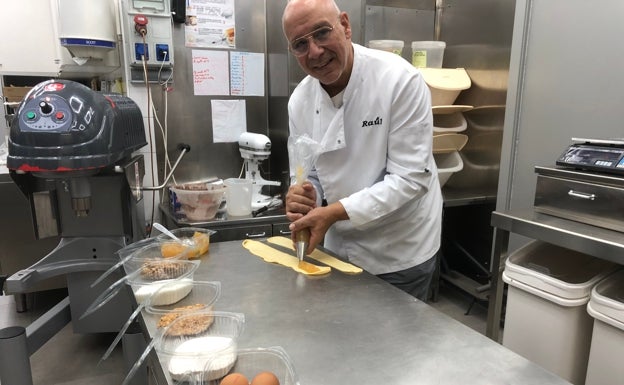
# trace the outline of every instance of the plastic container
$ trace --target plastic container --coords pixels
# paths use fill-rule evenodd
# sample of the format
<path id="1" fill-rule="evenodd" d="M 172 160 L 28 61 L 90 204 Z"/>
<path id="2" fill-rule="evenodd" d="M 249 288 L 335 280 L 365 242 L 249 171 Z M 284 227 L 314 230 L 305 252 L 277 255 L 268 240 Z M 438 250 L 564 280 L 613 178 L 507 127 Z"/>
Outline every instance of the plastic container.
<path id="1" fill-rule="evenodd" d="M 458 97 L 460 92 L 471 87 L 471 81 L 465 69 L 461 68 L 422 68 L 421 72 L 431 92 L 432 106 L 452 105 Z"/>
<path id="2" fill-rule="evenodd" d="M 184 314 L 177 318 L 161 331 L 156 338 L 154 347 L 158 353 L 164 368 L 172 380 L 180 382 L 198 383 L 216 380 L 223 377 L 230 371 L 237 361 L 237 343 L 244 326 L 244 315 L 240 313 L 216 312 L 196 312 L 189 314 Z"/>
<path id="3" fill-rule="evenodd" d="M 422 68 L 442 68 L 443 59 L 446 43 L 442 41 L 414 41 L 411 43 L 412 51 L 412 63 L 415 67 Z"/>
<path id="4" fill-rule="evenodd" d="M 226 189 L 222 183 L 194 183 L 188 184 L 178 185 L 170 187 L 171 193 L 175 194 L 172 200 L 177 202 L 181 205 L 181 210 L 189 220 L 199 221 L 210 220 L 214 218 L 223 199 Z"/>
<path id="5" fill-rule="evenodd" d="M 146 245 L 135 250 L 125 258 L 123 264 L 127 274 L 131 273 L 130 269 L 135 269 L 132 260 L 156 260 L 179 259 L 189 259 L 189 248 L 179 248 L 166 255 L 163 255 L 163 246 L 169 243 L 169 242 L 163 239 L 156 238 L 153 242 L 147 243 Z"/>
<path id="6" fill-rule="evenodd" d="M 244 375 L 251 383 L 255 376 L 262 372 L 269 372 L 274 374 L 279 381 L 279 385 L 299 385 L 298 377 L 293 365 L 289 357 L 284 349 L 280 347 L 272 347 L 268 348 L 256 348 L 242 349 L 238 351 L 237 361 L 228 374 L 237 373 Z M 221 379 L 206 384 L 208 385 L 219 385 Z M 212 365 L 209 362 L 208 366 Z"/>
<path id="7" fill-rule="evenodd" d="M 442 134 L 434 134 L 433 139 L 433 148 L 432 150 L 434 154 L 440 154 L 459 151 L 465 146 L 468 140 L 468 136 L 463 134 L 451 133 L 444 133 Z"/>
<path id="8" fill-rule="evenodd" d="M 214 306 L 220 295 L 221 291 L 221 286 L 220 282 L 214 281 L 191 281 L 189 287 L 190 289 L 185 296 L 174 302 L 160 300 L 163 298 L 170 296 L 172 291 L 178 290 L 178 286 L 176 281 L 165 283 L 147 299 L 144 307 L 147 313 L 145 318 L 153 322 L 156 328 L 164 328 L 176 318 L 180 315 L 203 311 L 215 311 Z"/>
<path id="9" fill-rule="evenodd" d="M 502 280 L 509 284 L 507 298 L 503 345 L 574 384 L 583 384 L 585 380 L 592 330 L 592 320 L 585 310 L 593 286 L 618 267 L 614 264 L 591 256 L 539 241 L 533 241 L 510 255 L 506 262 Z"/>
<path id="10" fill-rule="evenodd" d="M 434 133 L 438 133 L 461 132 L 467 129 L 467 122 L 462 112 L 453 112 L 455 113 L 443 114 L 433 114 L 433 129 Z"/>
<path id="11" fill-rule="evenodd" d="M 370 48 L 394 53 L 398 55 L 402 55 L 402 53 L 404 46 L 404 42 L 400 40 L 370 40 L 368 46 Z"/>
<path id="12" fill-rule="evenodd" d="M 192 259 L 199 258 L 209 252 L 210 236 L 216 232 L 205 228 L 191 227 L 183 227 L 180 228 L 169 230 L 183 242 L 181 243 L 174 240 L 166 234 L 162 233 L 158 235 L 156 239 L 161 243 L 161 254 L 165 257 L 184 251 L 188 252 L 182 256 L 188 259 Z"/>
<path id="13" fill-rule="evenodd" d="M 136 298 L 137 303 L 143 303 L 158 290 L 164 285 L 174 281 L 181 286 L 178 291 L 183 290 L 183 287 L 190 288 L 196 271 L 199 265 L 199 261 L 177 260 L 143 260 L 133 259 L 124 264 L 125 270 L 135 269 L 127 275 L 126 283 L 130 285 Z"/>
<path id="14" fill-rule="evenodd" d="M 585 385 L 621 385 L 624 378 L 624 367 L 622 357 L 624 357 L 624 270 L 620 270 L 601 281 L 593 288 L 587 308 L 587 312 L 594 318 L 592 338 Z"/>
<path id="15" fill-rule="evenodd" d="M 457 151 L 447 153 L 439 154 L 434 154 L 434 157 L 438 171 L 438 176 L 439 182 L 441 187 L 444 186 L 449 179 L 453 174 L 462 170 L 463 168 L 463 163 L 461 157 Z"/>
<path id="16" fill-rule="evenodd" d="M 252 195 L 252 181 L 248 179 L 236 178 L 229 178 L 224 181 L 226 188 L 226 208 L 228 215 L 235 216 L 247 216 L 251 214 L 252 209 L 251 205 Z"/>
<path id="17" fill-rule="evenodd" d="M 82 317 L 89 315 L 98 310 L 112 299 L 123 289 L 126 284 L 132 288 L 137 303 L 142 304 L 162 285 L 175 280 L 182 282 L 182 286 L 187 286 L 193 280 L 193 276 L 199 265 L 199 261 L 194 261 L 175 259 L 165 259 L 161 257 L 160 259 L 150 258 L 151 259 L 131 258 L 127 258 L 120 262 L 126 272 L 124 276 L 102 291 L 98 296 L 82 315 Z"/>

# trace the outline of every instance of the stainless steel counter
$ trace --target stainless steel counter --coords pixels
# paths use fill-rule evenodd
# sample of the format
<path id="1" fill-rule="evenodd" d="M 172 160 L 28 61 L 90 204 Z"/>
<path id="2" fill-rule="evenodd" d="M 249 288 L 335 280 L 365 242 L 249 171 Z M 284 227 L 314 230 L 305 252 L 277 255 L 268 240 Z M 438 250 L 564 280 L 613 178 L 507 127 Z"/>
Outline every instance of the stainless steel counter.
<path id="1" fill-rule="evenodd" d="M 486 335 L 493 339 L 498 341 L 499 327 L 503 297 L 503 289 L 502 274 L 504 270 L 504 262 L 508 255 L 509 234 L 514 233 L 560 246 L 613 262 L 624 265 L 624 235 L 620 232 L 609 230 L 603 228 L 535 212 L 532 208 L 527 209 L 503 212 L 496 211 L 492 213 L 491 223 L 494 228 L 494 240 L 492 256 L 492 273 L 491 292 L 494 298 L 490 298 L 488 310 L 488 318 Z"/>
<path id="2" fill-rule="evenodd" d="M 354 276 L 332 271 L 328 276 L 312 278 L 301 275 L 288 268 L 266 263 L 243 248 L 240 240 L 211 244 L 209 255 L 203 258 L 194 279 L 221 281 L 222 295 L 215 306 L 215 310 L 245 313 L 246 322 L 239 344 L 239 348 L 282 346 L 292 359 L 302 385 L 453 384 L 568 384 L 563 380 L 431 307 L 375 277 L 366 273 Z"/>

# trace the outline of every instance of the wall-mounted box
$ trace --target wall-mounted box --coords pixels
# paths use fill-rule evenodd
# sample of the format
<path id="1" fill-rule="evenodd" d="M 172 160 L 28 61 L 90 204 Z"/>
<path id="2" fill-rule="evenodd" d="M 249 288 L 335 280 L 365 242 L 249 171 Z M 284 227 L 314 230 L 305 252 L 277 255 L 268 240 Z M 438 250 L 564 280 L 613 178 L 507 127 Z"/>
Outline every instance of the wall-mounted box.
<path id="1" fill-rule="evenodd" d="M 141 0 L 122 0 L 121 16 L 126 65 L 130 67 L 130 82 L 144 82 L 145 76 L 144 71 L 147 70 L 147 77 L 150 82 L 160 82 L 171 81 L 171 76 L 174 60 L 173 33 L 170 6 L 170 2 L 166 0 L 145 1 Z"/>
<path id="2" fill-rule="evenodd" d="M 55 0 L 25 0 L 18 2 L 4 2 L 0 14 L 0 35 L 4 36 L 3 47 L 0 51 L 0 75 L 18 75 L 64 77 L 89 77 L 112 73 L 119 68 L 119 48 L 117 42 L 118 36 L 116 3 L 112 0 L 76 0 L 59 2 Z M 106 49 L 93 42 L 101 42 L 100 37 L 106 35 Z M 26 19 L 15 15 L 28 15 Z"/>

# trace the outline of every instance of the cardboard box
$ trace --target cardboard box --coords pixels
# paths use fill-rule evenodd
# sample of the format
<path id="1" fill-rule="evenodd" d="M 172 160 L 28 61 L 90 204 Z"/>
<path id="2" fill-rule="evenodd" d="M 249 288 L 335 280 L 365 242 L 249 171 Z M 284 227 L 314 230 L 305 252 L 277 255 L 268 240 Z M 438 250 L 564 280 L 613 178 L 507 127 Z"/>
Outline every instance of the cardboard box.
<path id="1" fill-rule="evenodd" d="M 33 87 L 19 87 L 9 86 L 7 87 L 3 87 L 3 95 L 6 101 L 11 102 L 17 102 L 17 103 L 21 102 L 26 95 Z"/>

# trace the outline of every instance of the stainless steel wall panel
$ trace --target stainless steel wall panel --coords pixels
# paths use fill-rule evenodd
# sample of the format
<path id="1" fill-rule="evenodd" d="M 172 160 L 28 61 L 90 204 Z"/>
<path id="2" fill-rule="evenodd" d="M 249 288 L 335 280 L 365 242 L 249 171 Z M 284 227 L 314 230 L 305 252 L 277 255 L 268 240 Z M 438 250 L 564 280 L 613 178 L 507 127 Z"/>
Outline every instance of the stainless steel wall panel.
<path id="1" fill-rule="evenodd" d="M 208 178 L 214 176 L 222 178 L 235 177 L 239 175 L 243 164 L 237 142 L 229 143 L 213 143 L 212 126 L 211 100 L 245 99 L 246 105 L 247 131 L 269 135 L 268 118 L 268 97 L 267 76 L 263 74 L 265 86 L 265 96 L 195 96 L 193 86 L 192 49 L 201 49 L 186 47 L 184 37 L 184 25 L 175 24 L 173 33 L 174 43 L 175 64 L 172 91 L 168 93 L 166 103 L 163 88 L 157 85 L 152 86 L 152 95 L 154 103 L 157 107 L 159 120 L 164 123 L 165 105 L 168 109 L 168 152 L 170 159 L 176 159 L 178 152 L 176 148 L 177 144 L 183 142 L 191 145 L 191 151 L 184 157 L 175 175 L 177 181 L 182 182 Z M 236 51 L 252 52 L 266 54 L 266 18 L 265 1 L 251 0 L 236 0 L 236 7 Z M 159 175 L 163 176 L 164 155 L 165 151 L 159 129 L 155 128 L 158 147 Z M 265 179 L 274 179 L 270 172 L 271 158 L 262 164 Z"/>
<path id="2" fill-rule="evenodd" d="M 266 3 L 267 40 L 269 86 L 269 101 L 268 105 L 269 135 L 272 142 L 272 151 L 271 174 L 282 183 L 281 191 L 285 193 L 289 184 L 289 165 L 287 149 L 288 123 L 287 103 L 291 90 L 295 87 L 291 85 L 291 66 L 299 67 L 288 50 L 287 42 L 282 29 L 282 14 L 287 2 L 286 0 L 271 0 Z"/>
<path id="3" fill-rule="evenodd" d="M 471 88 L 461 92 L 455 103 L 474 106 L 475 110 L 465 113 L 468 124 L 466 133 L 470 138 L 460 153 L 464 162 L 464 169 L 450 178 L 447 184 L 451 188 L 465 189 L 484 188 L 488 190 L 496 191 L 498 182 L 508 80 L 515 5 L 515 0 L 439 0 L 438 15 L 440 31 L 440 40 L 445 41 L 447 45 L 444 55 L 443 68 L 465 68 L 471 80 Z"/>
<path id="4" fill-rule="evenodd" d="M 624 87 L 620 71 L 624 66 L 624 51 L 619 49 L 624 31 L 621 16 L 624 12 L 624 2 L 617 0 L 604 0 L 596 7 L 583 0 L 517 0 L 510 70 L 510 77 L 502 152 L 497 210 L 531 208 L 536 189 L 536 176 L 533 172 L 533 166 L 540 165 L 545 166 L 554 165 L 556 158 L 570 143 L 572 137 L 613 138 L 622 137 L 622 124 L 624 117 L 621 94 Z M 510 251 L 526 241 L 512 235 Z M 581 55 L 585 48 L 590 49 L 591 55 Z"/>
<path id="5" fill-rule="evenodd" d="M 435 10 L 431 9 L 421 9 L 366 5 L 364 44 L 367 45 L 370 40 L 399 40 L 404 41 L 404 47 L 402 55 L 405 59 L 411 62 L 411 41 L 434 40 L 434 34 Z"/>
<path id="6" fill-rule="evenodd" d="M 570 143 L 572 137 L 611 138 L 622 137 L 622 123 L 624 119 L 621 96 L 624 85 L 620 71 L 624 66 L 624 51 L 619 48 L 624 31 L 621 16 L 624 12 L 624 2 L 617 0 L 608 0 L 601 2 L 599 7 L 589 7 L 585 0 L 518 0 L 517 17 L 514 32 L 513 57 L 507 108 L 510 113 L 506 116 L 504 141 L 501 189 L 497 209 L 523 208 L 531 207 L 536 185 L 536 175 L 532 172 L 535 165 L 554 165 L 556 158 Z M 580 55 L 584 48 L 590 48 L 591 56 Z"/>

